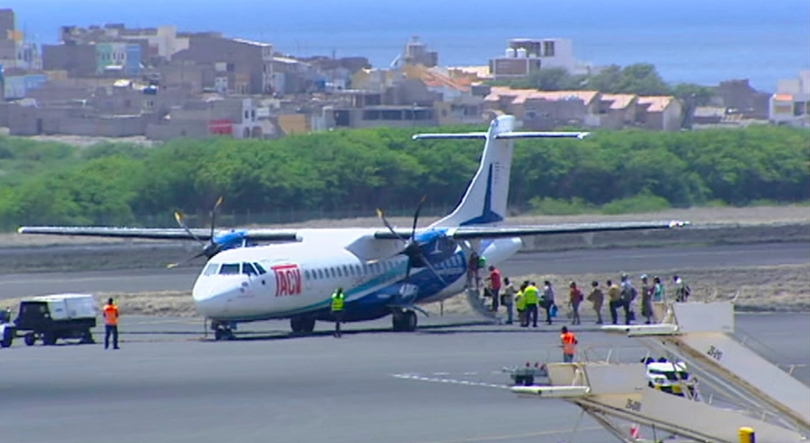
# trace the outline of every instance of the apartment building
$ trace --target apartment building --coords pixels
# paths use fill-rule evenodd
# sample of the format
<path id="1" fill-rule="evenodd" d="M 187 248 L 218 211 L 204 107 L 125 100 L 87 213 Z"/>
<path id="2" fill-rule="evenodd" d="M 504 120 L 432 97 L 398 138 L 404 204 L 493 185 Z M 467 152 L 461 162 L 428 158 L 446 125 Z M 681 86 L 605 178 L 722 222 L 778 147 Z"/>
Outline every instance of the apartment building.
<path id="1" fill-rule="evenodd" d="M 774 124 L 787 125 L 802 127 L 810 127 L 810 70 L 802 70 L 796 78 L 780 80 L 777 83 L 777 91 L 769 98 L 769 121 Z"/>
<path id="2" fill-rule="evenodd" d="M 575 75 L 592 73 L 593 68 L 591 64 L 579 61 L 574 56 L 572 39 L 559 38 L 535 39 L 521 39 L 510 39 L 503 56 L 495 57 L 489 60 L 489 72 L 495 80 L 522 78 L 526 77 L 544 68 L 563 68 Z"/>

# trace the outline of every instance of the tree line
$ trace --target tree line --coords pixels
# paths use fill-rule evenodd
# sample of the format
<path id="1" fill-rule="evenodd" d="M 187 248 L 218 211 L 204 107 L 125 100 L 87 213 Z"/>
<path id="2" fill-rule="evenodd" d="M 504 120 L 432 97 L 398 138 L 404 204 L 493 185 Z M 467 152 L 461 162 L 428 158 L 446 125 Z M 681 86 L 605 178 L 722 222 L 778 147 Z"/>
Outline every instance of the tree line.
<path id="1" fill-rule="evenodd" d="M 219 195 L 226 196 L 223 210 L 233 213 L 313 210 L 367 209 L 415 207 L 424 194 L 431 205 L 456 205 L 476 169 L 481 153 L 481 143 L 467 140 L 410 140 L 416 129 L 375 128 L 359 130 L 343 130 L 291 136 L 271 141 L 216 138 L 201 140 L 178 139 L 155 148 L 113 143 L 84 148 L 5 137 L 0 139 L 0 227 L 10 230 L 22 224 L 100 224 L 137 225 L 148 216 L 181 210 L 187 213 L 206 214 Z M 688 132 L 596 131 L 586 140 L 518 140 L 516 144 L 511 176 L 510 207 L 519 212 L 544 207 L 537 201 L 577 201 L 591 206 L 641 197 L 653 197 L 677 208 L 718 202 L 731 205 L 745 205 L 755 201 L 794 202 L 810 200 L 810 131 L 792 128 L 763 126 L 732 130 L 724 129 Z M 450 130 L 468 131 L 469 127 Z"/>

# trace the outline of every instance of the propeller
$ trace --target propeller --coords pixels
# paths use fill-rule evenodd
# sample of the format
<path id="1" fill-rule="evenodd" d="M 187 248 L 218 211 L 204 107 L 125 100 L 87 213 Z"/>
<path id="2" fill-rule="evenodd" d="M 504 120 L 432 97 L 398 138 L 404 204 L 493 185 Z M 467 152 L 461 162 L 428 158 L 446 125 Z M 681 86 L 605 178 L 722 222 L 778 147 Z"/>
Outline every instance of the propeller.
<path id="1" fill-rule="evenodd" d="M 403 236 L 397 233 L 385 217 L 384 213 L 381 209 L 377 209 L 377 215 L 393 235 L 399 237 L 405 244 L 404 248 L 397 254 L 402 254 L 408 256 L 408 261 L 406 271 L 406 282 L 409 278 L 412 267 L 424 266 L 428 268 L 444 283 L 446 282 L 430 263 L 423 253 L 420 245 L 415 238 L 415 233 L 418 223 L 419 214 L 427 196 L 423 196 L 418 205 L 414 215 L 410 237 Z"/>
<path id="2" fill-rule="evenodd" d="M 180 262 L 174 263 L 167 265 L 168 268 L 174 268 L 189 263 L 198 258 L 203 257 L 210 258 L 220 252 L 222 246 L 214 241 L 214 237 L 216 214 L 223 201 L 223 197 L 221 195 L 216 202 L 211 212 L 211 221 L 209 239 L 208 243 L 202 240 L 190 230 L 185 221 L 182 211 L 176 211 L 174 215 L 177 222 L 184 230 L 202 246 L 202 251 L 187 259 Z"/>

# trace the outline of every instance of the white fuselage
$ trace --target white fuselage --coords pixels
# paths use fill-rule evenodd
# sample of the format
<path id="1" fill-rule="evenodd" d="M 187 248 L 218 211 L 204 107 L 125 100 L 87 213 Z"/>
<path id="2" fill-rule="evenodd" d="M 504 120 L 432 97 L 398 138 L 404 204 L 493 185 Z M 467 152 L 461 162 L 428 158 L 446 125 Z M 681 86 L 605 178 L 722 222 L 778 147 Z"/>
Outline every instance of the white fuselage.
<path id="1" fill-rule="evenodd" d="M 331 293 L 340 286 L 345 291 L 348 320 L 368 320 L 390 314 L 390 305 L 411 305 L 438 301 L 459 293 L 465 287 L 466 255 L 460 246 L 449 258 L 431 263 L 442 279 L 426 268 L 412 269 L 410 277 L 405 281 L 408 260 L 406 256 L 397 254 L 404 244 L 396 240 L 384 241 L 372 239 L 374 229 L 314 229 L 300 231 L 301 242 L 231 249 L 221 252 L 208 262 L 193 286 L 193 298 L 198 311 L 207 318 L 223 321 L 253 321 L 328 313 Z M 486 246 L 487 263 L 498 264 L 517 252 L 522 245 L 520 238 L 495 240 Z"/>

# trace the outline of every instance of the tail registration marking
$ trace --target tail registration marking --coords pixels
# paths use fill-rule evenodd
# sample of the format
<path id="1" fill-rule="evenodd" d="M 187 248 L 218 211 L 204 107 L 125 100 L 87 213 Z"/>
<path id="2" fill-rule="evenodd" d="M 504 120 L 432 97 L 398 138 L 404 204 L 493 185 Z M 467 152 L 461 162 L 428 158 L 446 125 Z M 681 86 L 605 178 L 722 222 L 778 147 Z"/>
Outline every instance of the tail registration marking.
<path id="1" fill-rule="evenodd" d="M 276 280 L 276 297 L 300 295 L 302 290 L 301 277 L 301 272 L 298 265 L 291 264 L 293 265 L 287 265 L 275 266 L 271 268 L 275 274 Z"/>

